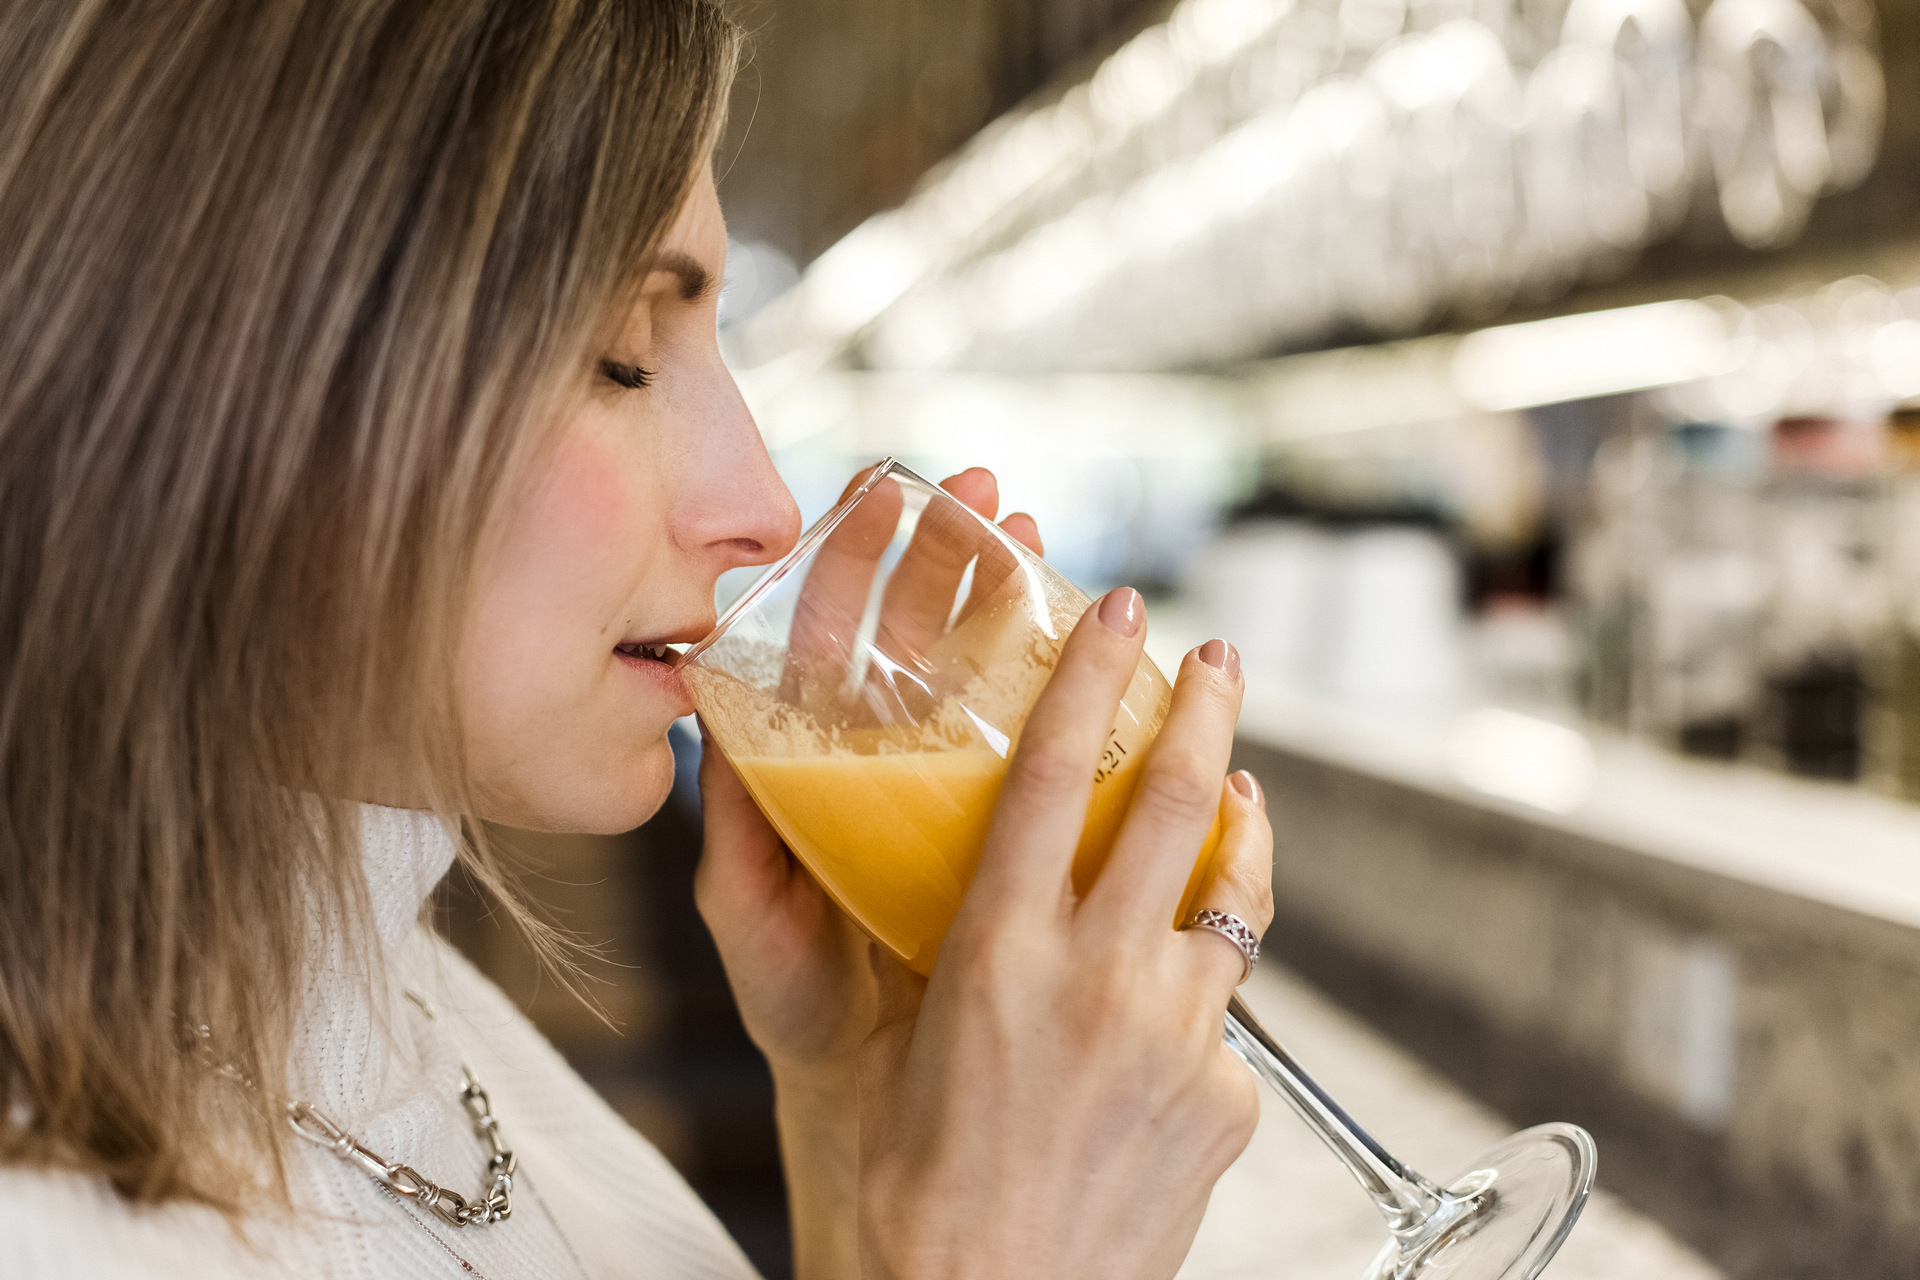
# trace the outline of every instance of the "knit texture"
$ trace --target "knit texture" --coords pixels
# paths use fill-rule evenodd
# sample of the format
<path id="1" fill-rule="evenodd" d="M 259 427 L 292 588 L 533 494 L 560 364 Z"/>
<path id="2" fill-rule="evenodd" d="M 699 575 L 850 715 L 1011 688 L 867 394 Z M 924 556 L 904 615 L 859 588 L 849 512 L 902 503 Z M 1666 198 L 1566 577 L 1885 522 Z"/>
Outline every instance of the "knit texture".
<path id="1" fill-rule="evenodd" d="M 320 1147 L 298 1141 L 288 1147 L 295 1214 L 266 1211 L 235 1228 L 220 1214 L 192 1205 L 129 1206 L 98 1177 L 0 1168 L 0 1276 L 12 1280 L 186 1279 L 481 1280 L 753 1280 L 753 1269 L 723 1228 L 661 1155 L 598 1097 L 493 984 L 419 922 L 424 898 L 450 867 L 456 846 L 428 814 L 365 806 L 361 831 L 370 896 L 385 962 L 374 976 L 357 972 L 337 948 L 317 957 L 301 1001 L 292 1066 L 292 1088 L 378 1153 L 468 1197 L 480 1190 L 486 1154 L 459 1101 L 461 1062 L 487 1087 L 504 1135 L 519 1157 L 511 1219 L 486 1226 L 452 1229 L 420 1207 L 394 1197 Z M 403 998 L 407 988 L 424 995 L 435 1010 L 431 1020 Z"/>

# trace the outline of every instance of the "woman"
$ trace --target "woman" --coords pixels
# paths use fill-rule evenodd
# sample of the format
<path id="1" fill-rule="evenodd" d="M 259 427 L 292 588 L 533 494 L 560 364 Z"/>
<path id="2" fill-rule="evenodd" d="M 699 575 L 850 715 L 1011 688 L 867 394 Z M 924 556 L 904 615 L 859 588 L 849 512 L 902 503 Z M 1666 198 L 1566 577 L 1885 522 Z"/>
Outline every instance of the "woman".
<path id="1" fill-rule="evenodd" d="M 15 1276 L 747 1276 L 745 1259 L 655 1152 L 605 1108 L 493 988 L 418 922 L 423 900 L 455 859 L 500 888 L 473 818 L 555 830 L 620 832 L 652 814 L 671 782 L 667 726 L 691 707 L 663 647 L 705 632 L 718 573 L 779 556 L 798 520 L 714 346 L 714 304 L 726 242 L 709 167 L 738 36 L 707 0 L 10 0 L 0 5 L 0 804 L 0 1273 Z M 1065 878 L 1096 755 L 1143 638 L 1138 596 L 1121 589 L 1089 611 L 1024 736 L 977 880 L 929 984 L 874 954 L 786 853 L 716 752 L 704 766 L 709 834 L 698 889 L 750 1031 L 773 1065 L 801 1276 L 1169 1276 L 1185 1253 L 1212 1183 L 1251 1133 L 1254 1083 L 1219 1046 L 1220 1015 L 1243 961 L 1219 936 L 1164 927 L 1215 808 L 1227 830 L 1207 904 L 1265 925 L 1268 832 L 1251 779 L 1223 780 L 1240 679 L 1232 649 L 1213 641 L 1184 663 L 1174 709 L 1106 877 L 1080 902 Z M 993 479 L 973 470 L 948 487 L 991 518 Z"/>

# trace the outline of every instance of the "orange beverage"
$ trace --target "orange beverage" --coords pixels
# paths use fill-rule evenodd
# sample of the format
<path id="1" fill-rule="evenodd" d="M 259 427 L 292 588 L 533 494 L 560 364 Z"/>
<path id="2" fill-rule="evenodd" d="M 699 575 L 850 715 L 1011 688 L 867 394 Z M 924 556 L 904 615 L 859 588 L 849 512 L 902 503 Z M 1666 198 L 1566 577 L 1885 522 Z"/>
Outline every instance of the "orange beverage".
<path id="1" fill-rule="evenodd" d="M 937 948 L 977 867 L 1009 761 L 985 744 L 943 750 L 891 750 L 884 734 L 859 734 L 853 746 L 826 754 L 730 756 L 731 763 L 783 839 L 834 899 L 862 928 L 923 975 L 931 971 Z M 1144 662 L 1128 702 L 1153 708 L 1142 724 L 1124 709 L 1098 766 L 1072 874 L 1075 891 L 1084 894 L 1092 887 L 1118 834 L 1170 693 L 1163 677 Z M 1188 918 L 1220 836 L 1217 820 L 1199 853 L 1172 924 Z"/>
<path id="2" fill-rule="evenodd" d="M 909 754 L 739 758 L 731 761 L 783 838 L 840 905 L 870 934 L 923 974 L 930 972 L 940 942 L 975 871 L 1008 763 L 985 748 Z M 1097 780 L 1072 870 L 1076 891 L 1087 892 L 1104 864 L 1139 778 L 1139 765 L 1129 760 Z M 1176 916 L 1187 918 L 1219 837 L 1217 821 L 1197 859 Z"/>

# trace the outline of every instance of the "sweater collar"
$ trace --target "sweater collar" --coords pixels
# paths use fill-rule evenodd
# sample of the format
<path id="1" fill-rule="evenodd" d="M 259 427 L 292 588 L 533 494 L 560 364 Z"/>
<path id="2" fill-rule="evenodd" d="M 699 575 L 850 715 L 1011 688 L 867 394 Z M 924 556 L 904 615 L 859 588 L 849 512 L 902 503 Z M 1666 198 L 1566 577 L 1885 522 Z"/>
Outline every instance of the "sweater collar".
<path id="1" fill-rule="evenodd" d="M 297 1099 L 316 1105 L 340 1123 L 353 1125 L 420 1086 L 420 1064 L 404 996 L 406 971 L 425 899 L 451 866 L 458 846 L 449 830 L 432 813 L 363 804 L 360 811 L 360 834 L 371 921 L 378 938 L 377 951 L 362 950 L 334 932 L 307 973 L 296 1022 L 289 1082 Z"/>
<path id="2" fill-rule="evenodd" d="M 373 922 L 385 954 L 395 956 L 411 934 L 428 895 L 449 870 L 456 855 L 456 842 L 441 821 L 430 812 L 361 805 L 361 845 Z"/>

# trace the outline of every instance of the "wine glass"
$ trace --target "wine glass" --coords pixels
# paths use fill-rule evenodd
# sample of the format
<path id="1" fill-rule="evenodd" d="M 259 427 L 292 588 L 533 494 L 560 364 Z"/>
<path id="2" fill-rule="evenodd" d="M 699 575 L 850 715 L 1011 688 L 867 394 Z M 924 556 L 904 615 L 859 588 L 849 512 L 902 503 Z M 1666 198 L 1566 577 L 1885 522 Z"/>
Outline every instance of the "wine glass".
<path id="1" fill-rule="evenodd" d="M 1020 729 L 1089 599 L 1030 551 L 943 491 L 890 459 L 876 466 L 724 615 L 713 633 L 687 651 L 679 665 L 710 734 L 790 848 L 847 914 L 916 971 L 927 974 L 974 870 Z M 1540 1274 L 1571 1230 L 1590 1192 L 1597 1154 L 1590 1136 L 1570 1124 L 1548 1124 L 1517 1133 L 1440 1185 L 1400 1163 L 1360 1128 L 1260 1025 L 1236 994 L 1225 1017 L 1225 1041 L 1334 1150 L 1386 1218 L 1391 1235 L 1367 1273 L 1369 1280 L 1527 1280 Z M 1171 705 L 1170 683 L 1143 655 L 1109 733 L 1072 872 L 1077 891 L 1091 886 L 1123 819 L 1145 756 Z M 1217 824 L 1198 854 L 1173 926 L 1188 918 L 1218 841 Z"/>

